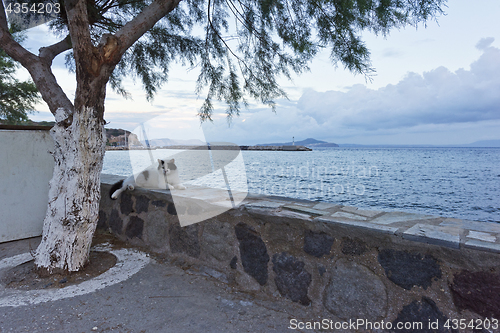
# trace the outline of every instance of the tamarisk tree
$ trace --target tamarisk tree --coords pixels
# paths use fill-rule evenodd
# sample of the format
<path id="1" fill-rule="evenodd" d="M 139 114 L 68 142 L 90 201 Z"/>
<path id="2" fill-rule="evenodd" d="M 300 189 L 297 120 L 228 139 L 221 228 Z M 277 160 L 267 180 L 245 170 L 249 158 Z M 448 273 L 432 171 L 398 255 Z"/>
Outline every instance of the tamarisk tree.
<path id="1" fill-rule="evenodd" d="M 10 34 L 5 5 L 0 2 L 0 47 L 29 71 L 34 82 L 55 118 L 56 123 L 51 132 L 55 145 L 54 153 L 55 167 L 50 185 L 48 207 L 45 219 L 42 240 L 36 252 L 35 262 L 38 268 L 52 272 L 56 270 L 77 271 L 87 262 L 92 237 L 97 224 L 100 195 L 100 174 L 105 150 L 104 119 L 104 105 L 107 85 L 125 95 L 122 79 L 129 73 L 141 79 L 148 98 L 152 98 L 157 90 L 168 78 L 168 68 L 174 63 L 193 67 L 200 70 L 195 90 L 206 97 L 199 111 L 200 120 L 211 120 L 214 100 L 226 102 L 228 116 L 237 116 L 249 97 L 273 107 L 275 99 L 286 95 L 277 82 L 277 78 L 308 70 L 308 62 L 322 49 L 329 48 L 332 64 L 340 64 L 355 73 L 369 75 L 372 70 L 368 51 L 361 38 L 362 30 L 384 35 L 394 28 L 419 24 L 442 14 L 445 0 L 172 0 L 54 0 L 61 10 L 49 25 L 60 41 L 42 48 L 35 55 L 22 47 Z M 63 53 L 76 75 L 77 83 L 74 100 L 70 100 L 61 88 L 51 70 L 51 64 L 55 57 Z"/>

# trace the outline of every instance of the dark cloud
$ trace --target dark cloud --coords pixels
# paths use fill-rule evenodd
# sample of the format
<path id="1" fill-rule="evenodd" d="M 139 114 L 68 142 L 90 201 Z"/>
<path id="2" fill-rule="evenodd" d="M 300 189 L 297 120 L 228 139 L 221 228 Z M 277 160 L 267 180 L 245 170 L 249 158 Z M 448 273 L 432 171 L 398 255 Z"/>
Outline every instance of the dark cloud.
<path id="1" fill-rule="evenodd" d="M 408 73 L 405 78 L 395 85 L 391 85 L 375 90 L 370 89 L 363 85 L 356 85 L 349 88 L 346 92 L 334 91 L 329 91 L 322 93 L 311 90 L 305 92 L 298 102 L 298 108 L 312 117 L 322 126 L 332 126 L 336 128 L 351 128 L 361 130 L 372 130 L 402 128 L 430 124 L 444 124 L 461 123 L 500 119 L 500 53 L 500 49 L 492 47 L 493 38 L 484 38 L 477 45 L 483 52 L 479 59 L 470 65 L 470 70 L 461 69 L 452 72 L 443 66 L 422 74 Z"/>

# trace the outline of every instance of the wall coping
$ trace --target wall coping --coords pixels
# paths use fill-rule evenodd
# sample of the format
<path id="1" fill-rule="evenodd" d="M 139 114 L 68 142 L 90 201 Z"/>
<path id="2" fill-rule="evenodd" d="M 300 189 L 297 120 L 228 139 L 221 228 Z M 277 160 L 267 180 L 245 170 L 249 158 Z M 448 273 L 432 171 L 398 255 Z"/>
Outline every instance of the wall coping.
<path id="1" fill-rule="evenodd" d="M 6 125 L 0 124 L 0 130 L 27 130 L 25 131 L 34 130 L 40 130 L 49 131 L 52 127 L 52 126 L 32 125 Z"/>
<path id="2" fill-rule="evenodd" d="M 500 253 L 500 223 L 482 222 L 438 216 L 394 211 L 388 212 L 376 210 L 363 210 L 356 207 L 340 205 L 335 203 L 319 202 L 276 196 L 271 196 L 249 193 L 246 197 L 236 208 L 243 206 L 250 211 L 266 211 L 277 214 L 282 213 L 290 213 L 300 219 L 325 223 L 350 228 L 356 228 L 382 235 L 391 235 L 406 240 L 429 244 L 456 249 L 461 249 L 465 248 L 487 252 Z M 214 204 L 220 204 L 226 207 L 227 194 L 226 190 L 191 186 L 183 191 L 176 191 L 176 196 L 209 201 Z M 126 177 L 101 173 L 101 183 L 111 185 Z M 142 189 L 148 191 L 168 194 L 170 191 L 155 189 Z"/>

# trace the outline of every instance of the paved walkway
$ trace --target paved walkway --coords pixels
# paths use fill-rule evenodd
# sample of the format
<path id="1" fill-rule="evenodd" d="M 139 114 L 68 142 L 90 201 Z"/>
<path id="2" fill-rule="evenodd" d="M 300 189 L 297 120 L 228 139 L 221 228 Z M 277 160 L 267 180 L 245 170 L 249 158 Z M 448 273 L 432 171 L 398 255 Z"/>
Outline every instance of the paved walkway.
<path id="1" fill-rule="evenodd" d="M 0 307 L 0 332 L 179 332 L 291 332 L 288 328 L 291 316 L 285 311 L 286 303 L 257 300 L 248 295 L 233 291 L 227 285 L 192 271 L 185 271 L 179 267 L 152 259 L 137 273 L 123 281 L 83 295 L 31 305 Z M 0 244 L 0 261 L 36 248 L 39 239 L 31 239 Z M 0 301 L 11 293 L 0 285 Z"/>

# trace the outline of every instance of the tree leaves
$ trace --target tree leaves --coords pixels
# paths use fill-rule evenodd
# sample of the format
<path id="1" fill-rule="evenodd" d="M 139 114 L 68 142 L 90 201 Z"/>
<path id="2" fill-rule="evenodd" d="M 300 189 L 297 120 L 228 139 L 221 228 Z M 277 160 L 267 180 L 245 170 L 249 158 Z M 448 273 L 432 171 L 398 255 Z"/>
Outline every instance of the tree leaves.
<path id="1" fill-rule="evenodd" d="M 408 25 L 416 25 L 441 14 L 446 0 L 204 0 L 185 0 L 140 38 L 123 56 L 110 78 L 111 87 L 123 95 L 127 95 L 120 81 L 125 77 L 130 76 L 141 79 L 149 101 L 168 79 L 169 67 L 179 63 L 200 70 L 196 86 L 196 93 L 205 94 L 205 100 L 199 112 L 200 120 L 210 120 L 214 109 L 214 99 L 227 103 L 226 112 L 229 119 L 247 105 L 247 97 L 252 98 L 272 107 L 276 98 L 287 97 L 276 81 L 280 77 L 290 78 L 292 72 L 299 73 L 308 70 L 308 63 L 321 49 L 329 48 L 331 60 L 334 65 L 340 64 L 354 73 L 364 75 L 368 78 L 374 72 L 370 60 L 370 53 L 360 36 L 363 30 L 385 35 L 392 29 Z M 114 33 L 149 5 L 150 0 L 88 0 L 87 4 L 91 34 L 95 45 L 103 33 Z M 63 15 L 51 24 L 54 31 L 65 32 L 67 20 Z"/>
<path id="2" fill-rule="evenodd" d="M 35 104 L 39 99 L 38 91 L 34 83 L 30 81 L 20 81 L 14 78 L 15 71 L 18 66 L 11 58 L 6 55 L 4 51 L 0 48 L 0 120 L 8 124 L 17 124 L 29 120 L 27 114 L 34 112 L 33 108 Z"/>

